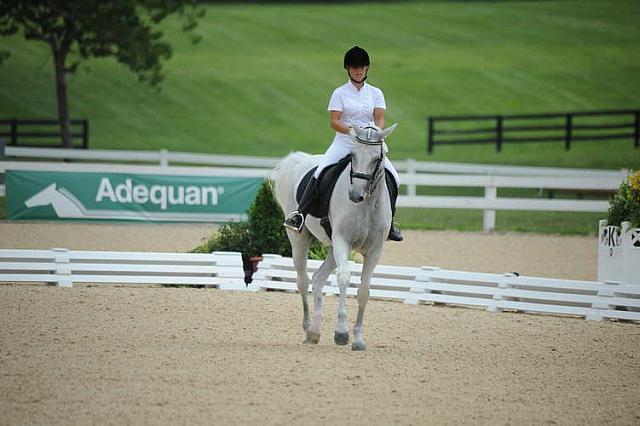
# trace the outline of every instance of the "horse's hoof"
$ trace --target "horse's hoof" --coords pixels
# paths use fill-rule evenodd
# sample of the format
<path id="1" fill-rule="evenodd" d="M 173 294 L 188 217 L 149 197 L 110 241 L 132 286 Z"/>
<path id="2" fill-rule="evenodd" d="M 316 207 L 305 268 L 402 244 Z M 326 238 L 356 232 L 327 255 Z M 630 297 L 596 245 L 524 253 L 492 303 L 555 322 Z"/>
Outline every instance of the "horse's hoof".
<path id="1" fill-rule="evenodd" d="M 358 341 L 352 343 L 352 351 L 364 351 L 366 350 L 366 346 L 364 342 Z"/>
<path id="2" fill-rule="evenodd" d="M 305 343 L 314 344 L 318 344 L 320 339 L 320 333 L 307 332 Z"/>
<path id="3" fill-rule="evenodd" d="M 340 345 L 347 345 L 349 342 L 349 334 L 348 332 L 342 333 L 335 331 L 334 334 L 334 340 L 335 344 Z"/>

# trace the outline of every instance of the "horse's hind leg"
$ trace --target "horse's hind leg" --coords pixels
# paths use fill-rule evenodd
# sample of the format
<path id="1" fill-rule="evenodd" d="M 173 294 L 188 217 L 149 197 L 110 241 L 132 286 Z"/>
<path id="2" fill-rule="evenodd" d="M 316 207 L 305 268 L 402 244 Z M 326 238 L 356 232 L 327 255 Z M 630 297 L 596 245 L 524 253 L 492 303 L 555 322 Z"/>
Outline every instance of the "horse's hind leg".
<path id="1" fill-rule="evenodd" d="M 320 267 L 314 274 L 312 278 L 312 285 L 314 293 L 314 311 L 310 328 L 307 333 L 307 341 L 311 343 L 318 343 L 320 338 L 321 330 L 321 326 L 323 318 L 323 287 L 329 275 L 332 273 L 336 266 L 331 247 L 329 249 L 326 258 Z"/>
<path id="2" fill-rule="evenodd" d="M 379 260 L 381 253 L 382 247 L 371 249 L 364 258 L 360 285 L 358 288 L 357 296 L 358 304 L 358 311 L 353 334 L 354 337 L 352 345 L 352 350 L 356 350 L 361 351 L 367 349 L 363 337 L 363 321 L 365 309 L 369 296 L 369 290 L 371 278 L 374 270 Z"/>
<path id="3" fill-rule="evenodd" d="M 297 273 L 297 286 L 302 299 L 303 311 L 303 328 L 306 334 L 308 332 L 310 324 L 310 319 L 308 303 L 308 290 L 309 280 L 307 272 L 307 261 L 308 253 L 312 237 L 307 230 L 303 231 L 302 234 L 294 234 L 293 231 L 287 230 L 292 248 L 292 255 L 293 263 Z"/>

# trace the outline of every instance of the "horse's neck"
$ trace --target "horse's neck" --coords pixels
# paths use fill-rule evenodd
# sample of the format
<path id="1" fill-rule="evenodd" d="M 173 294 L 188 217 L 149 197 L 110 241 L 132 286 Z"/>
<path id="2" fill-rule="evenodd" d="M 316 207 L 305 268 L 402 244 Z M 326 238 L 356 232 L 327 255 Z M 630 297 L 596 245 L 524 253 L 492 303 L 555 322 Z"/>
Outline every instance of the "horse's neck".
<path id="1" fill-rule="evenodd" d="M 338 209 L 340 210 L 349 210 L 349 216 L 368 217 L 378 217 L 383 221 L 388 208 L 388 214 L 391 218 L 391 209 L 388 197 L 388 189 L 386 183 L 385 171 L 383 169 L 380 180 L 370 195 L 362 203 L 354 203 L 349 200 L 348 193 L 350 181 L 349 174 L 349 170 L 345 169 L 334 189 L 330 210 L 339 206 L 344 206 Z"/>
<path id="2" fill-rule="evenodd" d="M 387 205 L 390 210 L 390 203 L 388 200 L 388 190 L 386 182 L 385 172 L 383 169 L 380 180 L 377 185 L 368 198 L 367 201 L 373 203 L 374 205 L 378 205 L 376 209 L 381 216 L 386 210 Z M 387 202 L 384 206 L 380 205 L 381 201 L 382 203 Z"/>
<path id="3" fill-rule="evenodd" d="M 81 209 L 70 199 L 64 195 L 60 193 L 51 198 L 51 204 L 54 210 L 59 217 L 62 217 L 72 215 L 81 215 L 82 213 Z"/>

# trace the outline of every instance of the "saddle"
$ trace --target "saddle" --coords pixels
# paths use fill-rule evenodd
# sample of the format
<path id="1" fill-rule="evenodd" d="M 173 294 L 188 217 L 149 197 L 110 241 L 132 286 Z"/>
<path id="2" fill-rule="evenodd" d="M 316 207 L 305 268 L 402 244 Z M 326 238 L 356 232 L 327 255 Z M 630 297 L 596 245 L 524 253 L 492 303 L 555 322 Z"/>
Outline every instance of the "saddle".
<path id="1" fill-rule="evenodd" d="M 309 211 L 310 215 L 321 219 L 321 224 L 331 239 L 331 226 L 328 219 L 329 207 L 331 196 L 338 179 L 344 170 L 351 161 L 351 156 L 348 155 L 336 163 L 325 168 L 318 178 L 316 195 L 313 203 Z M 318 167 L 316 165 L 306 173 L 298 186 L 296 193 L 296 201 L 299 203 L 307 187 L 308 183 Z"/>

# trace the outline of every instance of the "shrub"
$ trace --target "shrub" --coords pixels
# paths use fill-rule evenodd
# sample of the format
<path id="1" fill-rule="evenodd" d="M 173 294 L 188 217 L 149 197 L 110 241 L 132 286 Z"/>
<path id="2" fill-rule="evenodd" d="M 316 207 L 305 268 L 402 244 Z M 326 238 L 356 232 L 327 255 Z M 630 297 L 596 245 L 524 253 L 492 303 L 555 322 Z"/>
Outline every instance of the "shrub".
<path id="1" fill-rule="evenodd" d="M 191 251 L 195 253 L 210 253 L 214 251 L 232 251 L 243 252 L 250 243 L 250 238 L 248 224 L 247 222 L 227 222 L 220 227 L 217 234 L 204 239 L 203 243 Z"/>
<path id="2" fill-rule="evenodd" d="M 629 176 L 628 182 L 623 182 L 616 193 L 610 199 L 610 205 L 608 213 L 608 224 L 618 226 L 625 221 L 631 222 L 631 227 L 635 228 L 640 227 L 640 171 L 637 171 Z"/>
<path id="3" fill-rule="evenodd" d="M 314 238 L 310 247 L 308 257 L 314 260 L 324 260 L 328 253 L 328 247 L 324 245 Z"/>
<path id="4" fill-rule="evenodd" d="M 248 211 L 248 220 L 239 222 L 230 221 L 222 225 L 219 229 L 217 235 L 213 235 L 205 239 L 202 244 L 191 251 L 198 253 L 209 253 L 213 251 L 236 251 L 248 256 L 259 256 L 265 253 L 272 253 L 291 257 L 291 248 L 283 224 L 284 216 L 275 198 L 272 188 L 272 184 L 269 180 L 265 180 L 259 189 L 253 202 Z"/>
<path id="5" fill-rule="evenodd" d="M 270 253 L 279 254 L 285 256 L 291 256 L 291 247 L 283 224 L 284 220 L 284 215 L 274 195 L 273 184 L 270 180 L 265 180 L 257 192 L 255 200 L 251 205 L 248 211 L 248 232 L 250 236 L 250 241 L 246 253 L 250 255 L 261 255 L 265 253 Z"/>
<path id="6" fill-rule="evenodd" d="M 247 256 L 259 256 L 265 253 L 279 254 L 288 257 L 292 256 L 290 243 L 283 225 L 284 215 L 274 195 L 272 182 L 266 179 L 259 189 L 253 202 L 248 211 L 248 220 L 240 222 L 227 222 L 220 227 L 217 234 L 204 239 L 200 245 L 191 251 L 197 253 L 210 253 L 214 251 L 231 251 L 240 252 Z M 308 256 L 313 259 L 324 260 L 327 253 L 327 248 L 314 238 Z"/>

